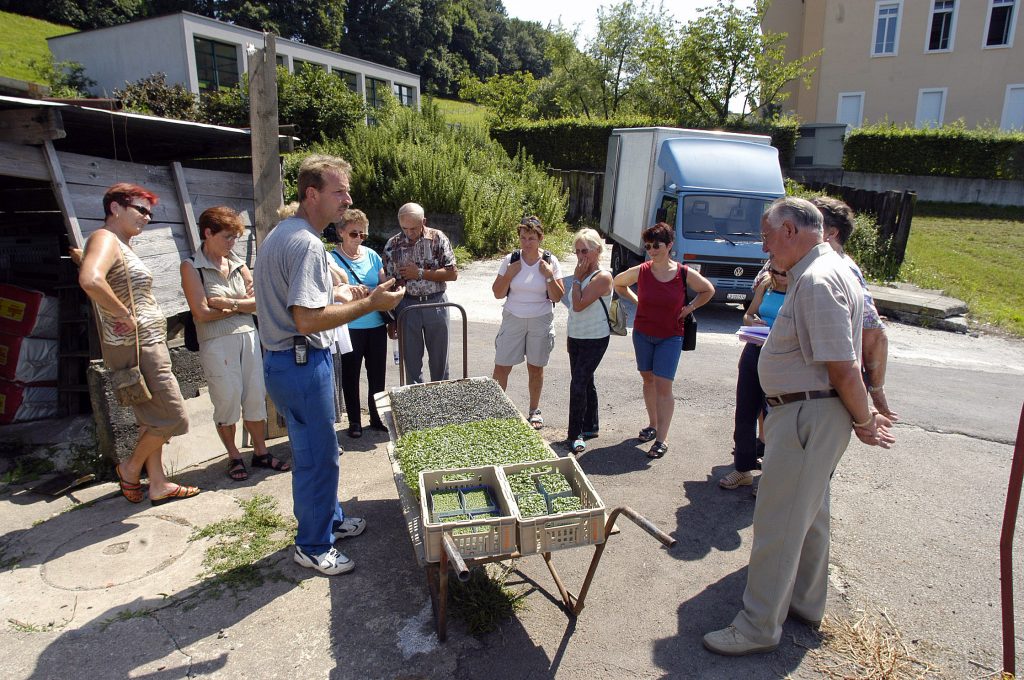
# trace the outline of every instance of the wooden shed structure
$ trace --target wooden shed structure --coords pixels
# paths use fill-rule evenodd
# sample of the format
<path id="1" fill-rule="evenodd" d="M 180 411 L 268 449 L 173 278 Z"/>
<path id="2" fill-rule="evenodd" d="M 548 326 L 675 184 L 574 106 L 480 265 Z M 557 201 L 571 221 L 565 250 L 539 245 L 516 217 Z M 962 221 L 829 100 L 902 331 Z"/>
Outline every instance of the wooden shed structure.
<path id="1" fill-rule="evenodd" d="M 255 252 L 253 181 L 247 160 L 241 163 L 247 172 L 213 170 L 226 159 L 251 156 L 250 133 L 243 130 L 60 103 L 0 96 L 0 282 L 42 291 L 60 300 L 59 376 L 58 387 L 61 416 L 90 412 L 85 373 L 90 360 L 98 357 L 90 305 L 77 285 L 77 270 L 66 256 L 70 246 L 78 246 L 103 223 L 102 196 L 108 186 L 118 182 L 132 182 L 153 190 L 160 198 L 151 222 L 132 246 L 154 273 L 154 291 L 165 316 L 171 318 L 187 310 L 178 272 L 180 261 L 191 256 L 200 245 L 195 219 L 207 207 L 226 204 L 240 212 L 250 229 L 235 249 L 251 265 Z"/>

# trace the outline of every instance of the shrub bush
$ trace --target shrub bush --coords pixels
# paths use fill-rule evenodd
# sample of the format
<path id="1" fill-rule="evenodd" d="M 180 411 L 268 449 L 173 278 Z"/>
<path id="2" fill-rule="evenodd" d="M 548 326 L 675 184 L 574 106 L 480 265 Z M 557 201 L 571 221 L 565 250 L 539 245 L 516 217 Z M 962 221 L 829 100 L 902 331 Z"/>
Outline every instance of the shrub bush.
<path id="1" fill-rule="evenodd" d="M 522 121 L 492 128 L 491 135 L 512 155 L 518 153 L 520 148 L 525 149 L 538 163 L 564 170 L 605 171 L 608 142 L 612 129 L 627 127 L 689 127 L 684 123 L 673 121 L 660 121 L 645 117 L 633 116 L 610 120 L 564 119 L 533 121 Z M 727 126 L 726 131 L 765 134 L 771 136 L 773 146 L 779 149 L 781 163 L 785 168 L 789 165 L 797 135 L 796 120 L 784 119 L 770 123 Z"/>
<path id="2" fill-rule="evenodd" d="M 899 267 L 894 255 L 892 245 L 892 238 L 882 239 L 875 215 L 864 212 L 855 215 L 856 227 L 844 249 L 859 266 L 866 278 L 879 281 L 889 281 L 897 279 Z M 822 191 L 813 191 L 788 178 L 785 183 L 787 195 L 808 199 L 827 194 Z"/>
<path id="3" fill-rule="evenodd" d="M 309 151 L 340 155 L 353 164 L 352 191 L 358 206 L 393 209 L 408 201 L 418 201 L 428 213 L 460 214 L 464 221 L 464 247 L 477 257 L 512 250 L 518 237 L 514 228 L 525 214 L 534 214 L 540 217 L 548 233 L 565 230 L 566 195 L 557 179 L 551 178 L 523 152 L 511 157 L 480 127 L 449 127 L 435 107 L 425 103 L 422 113 L 402 107 L 375 113 L 377 125 L 352 128 L 347 138 L 314 145 Z M 285 171 L 288 194 L 293 198 L 298 165 L 308 152 L 286 156 Z"/>
<path id="4" fill-rule="evenodd" d="M 968 130 L 961 121 L 938 128 L 919 129 L 887 123 L 862 127 L 851 133 L 845 144 L 843 166 L 845 170 L 889 174 L 928 175 L 1009 180 L 1024 180 L 1024 133 L 1010 133 L 984 128 Z"/>

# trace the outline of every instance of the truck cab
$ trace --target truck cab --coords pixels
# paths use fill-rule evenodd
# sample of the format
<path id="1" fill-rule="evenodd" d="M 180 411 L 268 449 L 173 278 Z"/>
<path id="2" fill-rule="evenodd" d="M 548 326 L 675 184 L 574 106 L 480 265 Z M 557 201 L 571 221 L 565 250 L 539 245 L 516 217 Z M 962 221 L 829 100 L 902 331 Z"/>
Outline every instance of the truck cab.
<path id="1" fill-rule="evenodd" d="M 668 128 L 615 129 L 610 140 L 602 210 L 602 229 L 612 245 L 612 267 L 615 274 L 645 260 L 640 234 L 647 227 L 662 220 L 675 228 L 674 258 L 700 272 L 716 286 L 715 302 L 747 302 L 752 298 L 751 283 L 765 261 L 760 239 L 760 218 L 769 202 L 785 194 L 777 150 L 769 145 L 769 137 Z"/>

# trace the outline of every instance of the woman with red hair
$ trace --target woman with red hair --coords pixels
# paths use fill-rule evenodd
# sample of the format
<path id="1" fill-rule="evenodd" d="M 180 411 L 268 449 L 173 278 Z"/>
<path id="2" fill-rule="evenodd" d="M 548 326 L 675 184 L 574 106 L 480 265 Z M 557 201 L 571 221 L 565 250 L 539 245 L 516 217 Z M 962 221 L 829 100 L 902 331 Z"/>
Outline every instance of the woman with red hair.
<path id="1" fill-rule="evenodd" d="M 78 282 L 98 309 L 104 362 L 109 370 L 138 366 L 152 395 L 150 400 L 132 407 L 139 427 L 138 439 L 130 457 L 114 467 L 122 493 L 131 503 L 141 503 L 144 497 L 141 475 L 145 472 L 149 479 L 149 496 L 153 506 L 199 494 L 199 488 L 175 484 L 167 478 L 162 465 L 163 446 L 171 437 L 188 432 L 188 421 L 181 392 L 173 373 L 166 341 L 166 320 L 152 292 L 153 275 L 130 246 L 131 239 L 141 233 L 150 220 L 158 199 L 155 194 L 137 185 L 122 183 L 109 188 L 103 198 L 104 224 L 87 238 Z"/>

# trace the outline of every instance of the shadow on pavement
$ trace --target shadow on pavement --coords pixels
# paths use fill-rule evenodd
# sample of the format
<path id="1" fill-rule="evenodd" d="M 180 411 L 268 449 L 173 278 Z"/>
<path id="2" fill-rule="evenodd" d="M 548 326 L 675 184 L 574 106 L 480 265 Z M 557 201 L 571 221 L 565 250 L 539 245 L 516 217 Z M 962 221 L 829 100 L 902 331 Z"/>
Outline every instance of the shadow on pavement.
<path id="1" fill-rule="evenodd" d="M 742 605 L 742 595 L 746 580 L 747 568 L 742 568 L 713 583 L 695 596 L 681 604 L 678 610 L 678 632 L 674 636 L 654 641 L 652 658 L 655 664 L 665 670 L 668 677 L 733 680 L 737 678 L 768 679 L 787 677 L 800 666 L 806 653 L 820 646 L 820 639 L 803 625 L 787 622 L 784 628 L 782 642 L 774 652 L 743 657 L 725 657 L 711 653 L 703 647 L 702 638 L 705 633 L 728 626 Z"/>
<path id="2" fill-rule="evenodd" d="M 704 558 L 714 549 L 721 551 L 734 551 L 743 544 L 739 532 L 752 524 L 755 498 L 751 494 L 750 487 L 743 487 L 733 490 L 723 490 L 718 485 L 718 479 L 728 471 L 732 469 L 731 465 L 716 466 L 703 480 L 689 480 L 683 482 L 685 502 L 676 510 L 677 528 L 671 534 L 678 542 L 669 552 L 674 558 L 688 561 L 695 561 Z"/>

